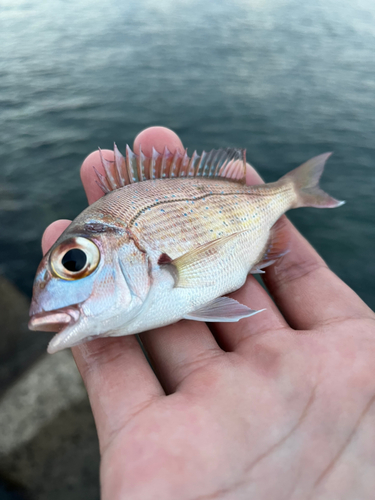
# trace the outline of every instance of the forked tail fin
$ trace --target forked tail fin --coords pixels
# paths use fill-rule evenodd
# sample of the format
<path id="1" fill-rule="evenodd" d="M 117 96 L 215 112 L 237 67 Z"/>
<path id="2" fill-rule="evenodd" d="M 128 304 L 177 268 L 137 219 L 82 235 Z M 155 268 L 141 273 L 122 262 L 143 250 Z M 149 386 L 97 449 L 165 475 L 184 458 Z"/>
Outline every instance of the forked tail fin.
<path id="1" fill-rule="evenodd" d="M 334 208 L 342 205 L 346 202 L 337 200 L 332 197 L 319 188 L 319 180 L 323 172 L 326 161 L 332 153 L 326 153 L 315 157 L 290 172 L 281 178 L 279 182 L 282 183 L 292 183 L 294 187 L 296 195 L 296 201 L 292 208 L 303 207 Z"/>

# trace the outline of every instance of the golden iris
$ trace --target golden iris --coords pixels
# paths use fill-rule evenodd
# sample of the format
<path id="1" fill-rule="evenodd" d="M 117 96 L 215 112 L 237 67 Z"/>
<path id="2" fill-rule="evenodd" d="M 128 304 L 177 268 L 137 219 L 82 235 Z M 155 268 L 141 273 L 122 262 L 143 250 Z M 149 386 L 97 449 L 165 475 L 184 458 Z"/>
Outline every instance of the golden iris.
<path id="1" fill-rule="evenodd" d="M 67 239 L 51 251 L 50 262 L 52 273 L 57 277 L 66 280 L 76 280 L 81 279 L 89 275 L 95 270 L 99 263 L 100 259 L 100 253 L 97 245 L 87 238 L 81 237 Z"/>

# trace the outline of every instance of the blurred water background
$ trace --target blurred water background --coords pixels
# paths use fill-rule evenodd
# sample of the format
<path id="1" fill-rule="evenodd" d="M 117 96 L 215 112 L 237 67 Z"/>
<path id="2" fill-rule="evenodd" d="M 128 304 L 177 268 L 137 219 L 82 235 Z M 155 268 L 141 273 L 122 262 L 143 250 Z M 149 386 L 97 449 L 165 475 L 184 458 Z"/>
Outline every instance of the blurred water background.
<path id="1" fill-rule="evenodd" d="M 0 61 L 0 210 L 0 271 L 30 296 L 34 272 L 41 256 L 40 240 L 44 227 L 57 218 L 73 218 L 87 205 L 79 177 L 79 166 L 86 155 L 98 147 L 111 148 L 114 140 L 123 151 L 141 129 L 156 123 L 174 128 L 190 151 L 231 146 L 246 147 L 248 159 L 269 182 L 313 156 L 328 151 L 334 151 L 323 180 L 324 187 L 334 195 L 347 201 L 346 207 L 334 211 L 302 210 L 290 214 L 291 218 L 323 255 L 331 267 L 371 305 L 375 306 L 374 284 L 375 266 L 373 256 L 375 237 L 374 210 L 375 174 L 375 2 L 371 0 L 318 0 L 311 2 L 272 0 L 240 0 L 207 2 L 175 0 L 102 1 L 82 0 L 52 0 L 47 2 L 28 0 L 1 0 Z"/>
<path id="2" fill-rule="evenodd" d="M 267 181 L 272 181 L 311 157 L 327 151 L 334 151 L 323 178 L 323 187 L 338 198 L 348 201 L 344 207 L 332 211 L 305 209 L 290 213 L 291 219 L 321 253 L 332 269 L 371 306 L 375 308 L 374 213 L 375 171 L 375 4 L 374 0 L 317 0 L 310 2 L 295 0 L 237 0 L 229 1 L 143 0 L 118 2 L 114 0 L 0 0 L 0 273 L 29 297 L 35 271 L 41 257 L 40 239 L 45 227 L 57 218 L 73 218 L 87 205 L 79 177 L 79 167 L 85 156 L 98 147 L 111 148 L 114 140 L 123 151 L 139 131 L 151 125 L 164 125 L 176 130 L 190 151 L 231 146 L 246 147 L 248 159 Z M 51 492 L 41 479 L 44 490 L 35 486 L 39 499 L 50 498 Z M 61 482 L 52 497 L 67 498 Z M 16 301 L 5 291 L 10 309 Z M 40 339 L 35 332 L 22 338 Z"/>

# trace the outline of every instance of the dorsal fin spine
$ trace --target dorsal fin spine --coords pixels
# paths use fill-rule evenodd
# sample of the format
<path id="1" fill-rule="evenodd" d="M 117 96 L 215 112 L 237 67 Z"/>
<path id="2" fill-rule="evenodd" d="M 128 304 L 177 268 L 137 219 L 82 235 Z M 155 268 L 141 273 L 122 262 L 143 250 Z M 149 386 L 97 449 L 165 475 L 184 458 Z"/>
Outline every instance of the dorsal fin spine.
<path id="1" fill-rule="evenodd" d="M 228 159 L 226 158 L 223 163 L 217 174 L 217 175 L 221 177 L 224 176 L 226 167 L 228 163 Z"/>
<path id="2" fill-rule="evenodd" d="M 203 171 L 203 177 L 209 177 L 209 174 L 213 158 L 213 156 L 214 150 L 211 150 L 211 151 L 207 153 L 207 156 L 205 164 Z"/>
<path id="3" fill-rule="evenodd" d="M 147 180 L 149 179 L 148 175 L 147 162 L 148 159 L 146 157 L 143 153 L 141 149 L 141 145 L 140 144 L 139 151 L 139 173 L 141 176 L 142 180 Z"/>
<path id="4" fill-rule="evenodd" d="M 246 161 L 246 149 L 243 149 L 243 178 L 245 179 L 245 183 L 246 181 L 247 164 Z"/>
<path id="5" fill-rule="evenodd" d="M 182 152 L 181 155 L 178 161 L 177 172 L 177 177 L 185 177 L 186 158 L 187 156 L 186 149 L 183 154 Z"/>
<path id="6" fill-rule="evenodd" d="M 120 184 L 122 186 L 129 184 L 129 179 L 128 179 L 126 174 L 127 174 L 124 155 L 122 155 L 118 149 L 116 144 L 114 142 L 114 152 L 116 168 Z"/>
<path id="7" fill-rule="evenodd" d="M 187 150 L 185 150 L 185 152 L 181 161 L 181 165 L 180 174 L 181 177 L 187 177 L 188 174 L 189 158 L 187 154 Z"/>
<path id="8" fill-rule="evenodd" d="M 232 178 L 234 173 L 236 169 L 236 160 L 232 160 L 231 164 L 228 167 L 228 169 L 227 174 L 228 178 Z"/>
<path id="9" fill-rule="evenodd" d="M 165 178 L 169 177 L 170 165 L 170 160 L 172 156 L 171 152 L 170 152 L 166 146 L 165 146 L 161 162 L 161 169 L 160 176 L 161 178 Z"/>
<path id="10" fill-rule="evenodd" d="M 194 161 L 195 163 L 195 158 L 197 155 L 195 150 L 190 160 L 189 161 L 187 168 L 187 176 L 190 177 L 194 177 L 195 173 L 195 168 Z"/>
<path id="11" fill-rule="evenodd" d="M 160 157 L 160 154 L 154 149 L 156 148 L 152 148 L 152 154 L 150 166 L 150 179 L 156 179 L 157 177 L 156 167 L 158 158 Z"/>
<path id="12" fill-rule="evenodd" d="M 140 146 L 138 155 L 134 154 L 127 144 L 125 158 L 114 143 L 114 160 L 110 161 L 104 158 L 102 151 L 99 149 L 102 164 L 105 175 L 95 170 L 98 179 L 97 183 L 105 193 L 115 190 L 126 185 L 151 179 L 166 178 L 186 177 L 226 178 L 237 181 L 245 181 L 246 167 L 245 150 L 228 148 L 215 150 L 208 152 L 203 151 L 200 157 L 195 150 L 190 159 L 186 151 L 182 152 L 178 150 L 172 154 L 166 146 L 162 155 L 153 148 L 151 157 L 144 155 Z"/>
<path id="13" fill-rule="evenodd" d="M 177 176 L 177 172 L 178 166 L 177 162 L 180 155 L 179 150 L 176 150 L 173 156 L 171 165 L 170 170 L 170 177 L 172 178 L 176 178 Z"/>
<path id="14" fill-rule="evenodd" d="M 208 152 L 206 160 L 205 165 L 203 172 L 203 176 L 205 177 L 209 177 L 210 172 L 213 159 L 215 152 L 215 150 L 210 150 L 212 151 Z"/>
<path id="15" fill-rule="evenodd" d="M 184 153 L 183 153 L 179 151 L 177 156 L 176 157 L 175 173 L 176 177 L 178 177 L 180 176 L 180 172 L 182 167 L 182 164 Z"/>
<path id="16" fill-rule="evenodd" d="M 219 149 L 220 150 L 217 150 L 214 158 L 212 163 L 211 174 L 212 177 L 215 177 L 215 171 L 216 173 L 218 162 L 219 164 L 222 157 L 223 153 L 224 152 Z"/>
<path id="17" fill-rule="evenodd" d="M 230 151 L 230 152 L 225 163 L 224 162 L 223 168 L 221 172 L 219 172 L 219 175 L 223 177 L 229 177 L 229 173 L 235 156 L 235 151 Z"/>
<path id="18" fill-rule="evenodd" d="M 200 157 L 200 160 L 197 169 L 196 177 L 201 177 L 203 174 L 204 167 L 205 161 L 207 157 L 207 153 L 204 151 L 203 151 Z"/>
<path id="19" fill-rule="evenodd" d="M 219 155 L 219 150 L 213 150 L 211 155 L 211 159 L 209 163 L 209 167 L 208 174 L 207 172 L 208 177 L 213 177 L 215 169 L 215 165 L 218 157 Z"/>
<path id="20" fill-rule="evenodd" d="M 214 173 L 214 177 L 218 175 L 222 166 L 225 161 L 225 157 L 227 153 L 227 149 L 223 149 L 220 154 L 218 160 Z"/>
<path id="21" fill-rule="evenodd" d="M 111 190 L 105 177 L 94 167 L 93 167 L 96 174 L 98 178 L 98 180 L 96 181 L 99 186 L 103 191 L 106 194 L 111 191 Z"/>
<path id="22" fill-rule="evenodd" d="M 102 164 L 106 174 L 106 179 L 112 191 L 120 187 L 117 180 L 115 177 L 113 166 L 113 162 L 111 162 L 105 159 L 103 155 L 102 151 L 99 147 L 99 151 Z"/>
<path id="23" fill-rule="evenodd" d="M 222 150 L 218 149 L 217 152 L 213 162 L 212 175 L 214 178 L 217 174 L 218 168 L 222 161 L 223 156 L 226 154 L 226 150 Z"/>
<path id="24" fill-rule="evenodd" d="M 230 164 L 231 158 L 229 154 L 225 159 L 218 173 L 219 176 L 225 176 L 226 174 L 226 170 L 229 164 Z"/>
<path id="25" fill-rule="evenodd" d="M 196 172 L 197 162 L 198 162 L 200 157 L 199 156 L 196 151 L 195 149 L 190 160 L 188 169 L 190 177 L 190 171 L 193 178 L 196 174 Z"/>
<path id="26" fill-rule="evenodd" d="M 166 161 L 167 151 L 168 151 L 166 147 L 165 146 L 164 151 L 161 160 L 160 174 L 160 178 L 165 178 L 166 176 L 166 165 L 167 167 Z"/>
<path id="27" fill-rule="evenodd" d="M 135 159 L 136 161 L 136 167 L 138 179 L 139 181 L 143 181 L 142 168 L 142 164 L 141 153 L 137 155 Z"/>
<path id="28" fill-rule="evenodd" d="M 135 156 L 128 145 L 126 145 L 126 156 L 125 158 L 127 171 L 128 173 L 130 183 L 133 183 L 138 182 L 138 178 L 136 160 L 134 163 L 135 157 Z"/>

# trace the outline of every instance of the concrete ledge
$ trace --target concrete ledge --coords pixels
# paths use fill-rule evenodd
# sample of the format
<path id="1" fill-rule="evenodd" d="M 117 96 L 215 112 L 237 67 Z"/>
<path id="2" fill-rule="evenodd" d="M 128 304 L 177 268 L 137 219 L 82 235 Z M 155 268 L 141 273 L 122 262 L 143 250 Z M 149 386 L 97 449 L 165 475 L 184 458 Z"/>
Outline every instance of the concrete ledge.
<path id="1" fill-rule="evenodd" d="M 40 356 L 46 349 L 50 335 L 42 332 L 32 332 L 28 330 L 27 325 L 28 321 L 29 299 L 19 292 L 15 286 L 2 276 L 0 274 L 0 366 L 0 394 L 13 381 L 22 374 L 24 370 Z"/>
<path id="2" fill-rule="evenodd" d="M 70 351 L 66 350 L 53 355 L 47 355 L 46 348 L 50 335 L 45 333 L 31 332 L 27 329 L 29 302 L 12 284 L 0 276 L 0 317 L 1 321 L 0 348 L 0 496 L 7 498 L 23 498 L 33 500 L 80 500 L 84 499 L 99 500 L 99 447 L 94 421 L 86 392 Z M 13 484 L 21 489 L 8 491 L 7 486 Z"/>

